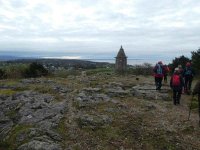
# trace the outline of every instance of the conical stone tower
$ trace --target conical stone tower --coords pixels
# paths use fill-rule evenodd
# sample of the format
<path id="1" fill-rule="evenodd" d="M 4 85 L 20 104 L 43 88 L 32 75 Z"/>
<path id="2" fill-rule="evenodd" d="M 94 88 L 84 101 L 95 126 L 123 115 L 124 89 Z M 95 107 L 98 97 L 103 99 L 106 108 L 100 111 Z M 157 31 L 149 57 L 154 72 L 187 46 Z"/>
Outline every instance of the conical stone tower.
<path id="1" fill-rule="evenodd" d="M 125 54 L 124 49 L 123 50 L 122 45 L 116 57 L 115 70 L 118 72 L 122 72 L 122 73 L 126 71 L 127 65 L 127 58 Z"/>

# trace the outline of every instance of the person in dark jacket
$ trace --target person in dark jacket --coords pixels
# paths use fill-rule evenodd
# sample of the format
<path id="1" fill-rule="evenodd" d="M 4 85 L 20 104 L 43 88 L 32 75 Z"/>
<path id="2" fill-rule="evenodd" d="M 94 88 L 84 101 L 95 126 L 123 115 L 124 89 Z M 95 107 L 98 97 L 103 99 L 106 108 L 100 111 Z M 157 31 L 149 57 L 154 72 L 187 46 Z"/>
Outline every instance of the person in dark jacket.
<path id="1" fill-rule="evenodd" d="M 164 82 L 167 83 L 167 78 L 169 71 L 169 67 L 167 65 L 163 65 L 164 71 L 163 70 L 164 78 Z"/>
<path id="2" fill-rule="evenodd" d="M 184 83 L 185 81 L 184 86 L 185 84 L 184 88 L 184 92 L 188 94 L 190 94 L 192 82 L 194 76 L 194 72 L 191 66 L 191 64 L 189 61 L 186 65 L 186 68 L 185 68 L 183 73 L 184 77 Z"/>
<path id="3" fill-rule="evenodd" d="M 156 90 L 161 90 L 163 77 L 164 77 L 164 70 L 162 61 L 159 61 L 155 66 L 153 70 L 154 71 L 154 75 L 155 79 Z"/>
<path id="4" fill-rule="evenodd" d="M 180 75 L 179 68 L 175 68 L 174 74 L 172 76 L 170 82 L 170 86 L 173 90 L 173 101 L 174 105 L 180 104 L 180 100 L 182 92 L 182 88 L 184 87 L 184 82 L 182 76 Z"/>

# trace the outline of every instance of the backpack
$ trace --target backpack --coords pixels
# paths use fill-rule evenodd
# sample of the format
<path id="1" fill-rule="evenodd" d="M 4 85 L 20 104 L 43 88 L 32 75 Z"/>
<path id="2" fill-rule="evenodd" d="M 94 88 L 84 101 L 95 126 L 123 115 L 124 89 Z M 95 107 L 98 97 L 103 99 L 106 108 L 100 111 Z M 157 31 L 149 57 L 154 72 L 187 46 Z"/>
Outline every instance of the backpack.
<path id="1" fill-rule="evenodd" d="M 157 64 L 156 74 L 157 73 L 158 74 L 162 74 L 163 72 L 161 65 Z"/>
<path id="2" fill-rule="evenodd" d="M 170 71 L 168 66 L 167 65 L 165 69 L 167 73 Z"/>
<path id="3" fill-rule="evenodd" d="M 174 74 L 172 78 L 172 86 L 180 86 L 181 82 L 180 81 L 180 76 L 175 74 Z"/>
<path id="4" fill-rule="evenodd" d="M 191 68 L 186 68 L 185 75 L 192 75 L 192 71 Z"/>

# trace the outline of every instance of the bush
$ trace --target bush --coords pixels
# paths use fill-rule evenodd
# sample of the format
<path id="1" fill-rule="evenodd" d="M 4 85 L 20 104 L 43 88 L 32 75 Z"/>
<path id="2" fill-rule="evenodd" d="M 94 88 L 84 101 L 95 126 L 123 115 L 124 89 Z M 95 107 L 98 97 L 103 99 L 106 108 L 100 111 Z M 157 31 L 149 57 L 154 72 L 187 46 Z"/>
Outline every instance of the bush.
<path id="1" fill-rule="evenodd" d="M 171 61 L 173 62 L 170 64 L 169 65 L 171 71 L 172 71 L 177 67 L 179 66 L 177 65 L 182 65 L 182 68 L 185 68 L 186 63 L 191 61 L 191 60 L 183 55 L 179 57 L 175 57 L 175 59 Z"/>
<path id="2" fill-rule="evenodd" d="M 199 76 L 200 72 L 200 48 L 196 51 L 191 52 L 192 56 L 192 65 L 197 75 L 198 74 Z"/>
<path id="3" fill-rule="evenodd" d="M 145 63 L 141 65 L 136 65 L 130 68 L 128 68 L 127 73 L 131 74 L 140 75 L 152 75 L 153 71 L 152 73 L 153 68 L 151 64 L 147 63 Z"/>
<path id="4" fill-rule="evenodd" d="M 6 75 L 5 73 L 6 72 L 1 69 L 0 70 L 0 79 L 4 79 Z"/>
<path id="5" fill-rule="evenodd" d="M 32 62 L 26 70 L 25 73 L 25 77 L 35 77 L 33 78 L 38 77 L 49 75 L 48 74 L 48 70 L 43 67 L 43 65 L 39 64 L 34 62 L 33 64 Z"/>
<path id="6" fill-rule="evenodd" d="M 23 78 L 26 70 L 28 67 L 28 65 L 22 64 L 6 64 L 8 65 L 4 66 L 5 74 L 6 78 L 16 79 L 17 78 Z"/>

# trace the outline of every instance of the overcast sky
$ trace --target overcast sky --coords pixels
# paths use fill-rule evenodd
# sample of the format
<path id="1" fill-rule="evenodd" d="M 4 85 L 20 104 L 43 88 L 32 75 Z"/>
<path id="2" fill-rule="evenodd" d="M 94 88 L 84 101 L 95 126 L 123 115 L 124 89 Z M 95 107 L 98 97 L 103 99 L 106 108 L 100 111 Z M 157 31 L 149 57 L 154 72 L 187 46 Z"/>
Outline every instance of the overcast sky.
<path id="1" fill-rule="evenodd" d="M 70 55 L 79 56 L 83 54 L 102 55 L 111 55 L 116 53 L 122 44 L 128 57 L 139 57 L 137 56 L 149 57 L 146 55 L 159 55 L 170 56 L 189 55 L 191 51 L 196 50 L 200 47 L 200 0 L 0 0 L 0 53 L 8 51 L 17 53 L 20 51 L 30 52 L 52 53 L 54 54 L 59 53 L 66 56 Z"/>

